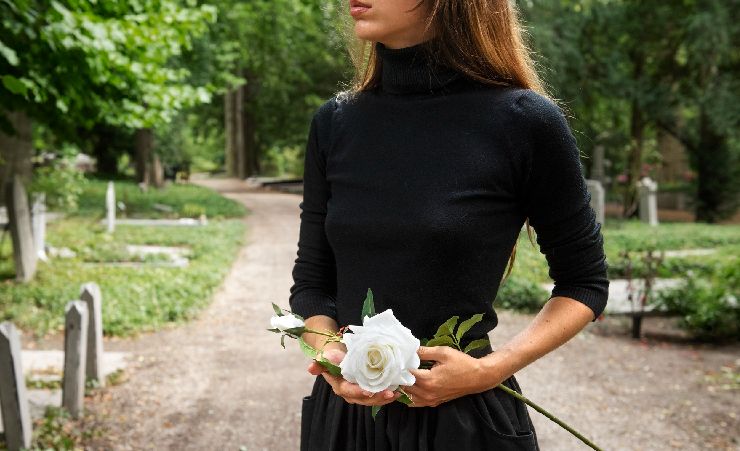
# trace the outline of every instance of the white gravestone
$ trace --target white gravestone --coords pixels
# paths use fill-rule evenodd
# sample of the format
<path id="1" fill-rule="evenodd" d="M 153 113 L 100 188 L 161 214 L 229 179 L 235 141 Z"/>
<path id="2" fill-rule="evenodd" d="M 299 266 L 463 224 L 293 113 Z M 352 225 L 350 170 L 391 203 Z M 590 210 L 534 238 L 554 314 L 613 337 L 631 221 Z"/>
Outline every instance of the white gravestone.
<path id="1" fill-rule="evenodd" d="M 116 207 L 114 186 L 113 182 L 109 182 L 107 187 L 106 196 L 107 222 L 107 229 L 108 233 L 112 233 L 114 231 L 115 227 Z"/>
<path id="2" fill-rule="evenodd" d="M 39 193 L 34 199 L 32 210 L 32 228 L 34 243 L 38 258 L 43 261 L 48 261 L 48 258 L 45 252 L 46 217 L 45 193 Z"/>
<path id="3" fill-rule="evenodd" d="M 12 322 L 6 321 L 0 324 L 0 408 L 2 415 L 6 445 L 8 449 L 13 450 L 30 447 L 32 438 L 32 428 L 27 395 L 21 360 L 20 334 Z"/>
<path id="4" fill-rule="evenodd" d="M 595 180 L 590 180 L 586 180 L 588 190 L 591 195 L 591 199 L 590 204 L 595 213 L 596 219 L 597 222 L 603 225 L 605 213 L 604 214 L 605 194 L 601 181 Z"/>
<path id="5" fill-rule="evenodd" d="M 101 387 L 105 385 L 105 379 L 103 371 L 103 338 L 102 315 L 101 307 L 102 301 L 101 291 L 98 285 L 93 282 L 88 282 L 81 287 L 80 300 L 86 303 L 88 311 L 87 351 L 86 358 L 86 376 L 91 379 L 95 379 Z"/>
<path id="6" fill-rule="evenodd" d="M 638 182 L 639 198 L 639 212 L 640 220 L 654 226 L 658 226 L 657 193 L 657 183 L 648 177 L 644 177 Z"/>
<path id="7" fill-rule="evenodd" d="M 79 417 L 83 407 L 85 387 L 85 373 L 87 342 L 88 318 L 87 306 L 83 301 L 75 300 L 68 303 L 65 309 L 64 363 L 62 390 L 62 405 L 70 414 L 75 419 Z"/>

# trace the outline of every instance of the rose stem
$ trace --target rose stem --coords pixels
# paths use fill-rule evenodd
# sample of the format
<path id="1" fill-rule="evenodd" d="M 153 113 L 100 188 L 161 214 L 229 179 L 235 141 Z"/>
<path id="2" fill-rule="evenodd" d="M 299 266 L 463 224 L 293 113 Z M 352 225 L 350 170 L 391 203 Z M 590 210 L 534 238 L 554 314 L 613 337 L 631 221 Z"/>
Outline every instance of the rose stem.
<path id="1" fill-rule="evenodd" d="M 547 411 L 519 393 L 499 383 L 498 387 L 529 405 L 542 414 L 574 435 L 594 450 L 602 451 L 600 448 L 575 430 Z"/>

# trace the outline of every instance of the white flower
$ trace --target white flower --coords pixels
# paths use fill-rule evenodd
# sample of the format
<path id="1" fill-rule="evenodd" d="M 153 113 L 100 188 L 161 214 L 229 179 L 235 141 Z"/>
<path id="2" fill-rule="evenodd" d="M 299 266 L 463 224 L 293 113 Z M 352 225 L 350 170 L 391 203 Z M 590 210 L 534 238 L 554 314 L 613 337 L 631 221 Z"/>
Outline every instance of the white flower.
<path id="1" fill-rule="evenodd" d="M 295 328 L 304 327 L 304 321 L 297 317 L 291 314 L 281 316 L 275 315 L 271 317 L 270 323 L 272 327 L 281 330 L 279 331 L 284 331 L 287 329 L 291 329 Z"/>
<path id="2" fill-rule="evenodd" d="M 363 326 L 348 326 L 353 333 L 345 333 L 341 341 L 347 346 L 347 353 L 339 365 L 343 376 L 349 382 L 356 383 L 363 389 L 374 394 L 386 389 L 395 390 L 400 385 L 412 385 L 416 382 L 414 376 L 408 369 L 418 369 L 420 362 L 417 352 L 421 342 L 413 334 L 396 319 L 390 308 L 372 317 L 364 317 Z"/>

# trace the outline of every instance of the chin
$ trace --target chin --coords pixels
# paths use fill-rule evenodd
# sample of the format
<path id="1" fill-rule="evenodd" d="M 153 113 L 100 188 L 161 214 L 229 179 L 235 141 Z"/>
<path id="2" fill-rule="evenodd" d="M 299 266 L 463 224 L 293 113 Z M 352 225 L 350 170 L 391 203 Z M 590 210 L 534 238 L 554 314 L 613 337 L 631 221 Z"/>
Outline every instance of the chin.
<path id="1" fill-rule="evenodd" d="M 387 34 L 380 32 L 372 25 L 361 20 L 355 23 L 354 32 L 357 38 L 368 41 L 382 41 Z"/>

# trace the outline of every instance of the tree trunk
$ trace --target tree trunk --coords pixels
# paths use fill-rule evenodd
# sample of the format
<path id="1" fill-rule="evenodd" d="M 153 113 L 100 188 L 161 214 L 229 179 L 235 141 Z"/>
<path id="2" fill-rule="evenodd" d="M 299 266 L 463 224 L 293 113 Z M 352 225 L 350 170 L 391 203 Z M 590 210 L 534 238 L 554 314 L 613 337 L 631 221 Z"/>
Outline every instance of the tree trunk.
<path id="1" fill-rule="evenodd" d="M 26 114 L 21 112 L 5 113 L 6 118 L 16 132 L 11 137 L 0 130 L 0 176 L 2 183 L 3 199 L 6 205 L 15 266 L 16 280 L 26 282 L 32 279 L 36 270 L 37 254 L 34 247 L 28 198 L 25 187 L 30 183 L 32 175 L 32 123 Z"/>
<path id="2" fill-rule="evenodd" d="M 149 169 L 153 144 L 153 135 L 151 129 L 137 129 L 135 133 L 135 151 L 136 159 L 135 163 L 136 179 L 137 183 L 142 183 L 146 185 L 150 184 L 151 171 Z"/>
<path id="3" fill-rule="evenodd" d="M 243 120 L 245 146 L 244 172 L 246 177 L 259 174 L 260 170 L 259 163 L 259 159 L 256 136 L 256 120 L 249 108 L 244 108 Z M 244 100 L 246 105 L 250 105 L 257 95 L 258 87 L 259 82 L 257 76 L 250 71 L 245 71 L 243 75 L 249 81 L 245 88 Z"/>
<path id="4" fill-rule="evenodd" d="M 118 170 L 117 165 L 118 156 L 112 143 L 116 135 L 112 127 L 105 125 L 97 125 L 94 130 L 94 139 L 93 152 L 96 159 L 96 173 L 104 175 L 116 175 Z"/>
<path id="5" fill-rule="evenodd" d="M 731 163 L 732 159 L 726 136 L 719 134 L 714 128 L 703 106 L 700 110 L 699 123 L 699 145 L 695 157 L 698 176 L 697 185 L 696 220 L 704 222 L 713 223 L 723 219 L 733 214 L 736 208 L 737 191 L 733 178 L 733 171 L 737 171 Z"/>
<path id="6" fill-rule="evenodd" d="M 228 90 L 224 96 L 224 122 L 225 144 L 225 171 L 229 177 L 234 177 L 236 174 L 235 157 L 235 125 L 234 120 L 235 94 L 233 90 Z"/>
<path id="7" fill-rule="evenodd" d="M 159 155 L 153 153 L 151 162 L 149 166 L 150 174 L 149 179 L 153 186 L 157 188 L 162 188 L 164 185 L 164 172 Z"/>
<path id="8" fill-rule="evenodd" d="M 4 187 L 7 183 L 12 183 L 12 174 L 18 174 L 21 178 L 21 182 L 26 185 L 31 182 L 32 172 L 32 136 L 31 122 L 24 112 L 13 112 L 11 113 L 4 113 L 6 119 L 15 130 L 15 134 L 9 136 L 0 129 L 0 188 Z M 0 202 L 4 202 L 5 196 L 1 196 Z"/>
<path id="9" fill-rule="evenodd" d="M 234 105 L 235 103 L 234 114 L 235 123 L 234 132 L 235 164 L 235 176 L 240 179 L 246 178 L 245 164 L 246 158 L 244 116 L 244 97 L 245 89 L 244 85 L 240 85 L 235 91 Z"/>
<path id="10" fill-rule="evenodd" d="M 623 217 L 628 218 L 637 217 L 638 213 L 638 203 L 637 182 L 640 178 L 642 166 L 644 120 L 640 103 L 637 94 L 633 94 L 631 109 L 631 124 L 630 128 L 631 142 L 630 151 L 628 156 L 627 175 L 627 180 L 624 192 L 623 203 Z M 638 51 L 631 57 L 634 65 L 632 83 L 638 83 L 642 76 L 644 61 L 644 57 Z"/>

